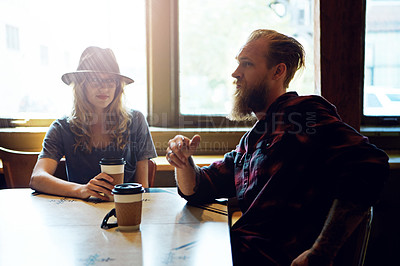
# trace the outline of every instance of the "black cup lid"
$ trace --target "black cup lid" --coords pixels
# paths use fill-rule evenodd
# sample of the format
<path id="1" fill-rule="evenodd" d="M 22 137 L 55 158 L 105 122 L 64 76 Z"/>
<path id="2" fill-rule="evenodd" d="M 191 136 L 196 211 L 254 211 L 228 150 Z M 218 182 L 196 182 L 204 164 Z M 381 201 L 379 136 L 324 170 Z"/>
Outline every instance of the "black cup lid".
<path id="1" fill-rule="evenodd" d="M 99 163 L 101 165 L 118 165 L 125 164 L 125 162 L 124 158 L 102 158 Z"/>
<path id="2" fill-rule="evenodd" d="M 112 191 L 112 194 L 134 194 L 143 193 L 144 191 L 144 189 L 141 184 L 137 183 L 125 183 L 121 184 L 115 185 Z"/>

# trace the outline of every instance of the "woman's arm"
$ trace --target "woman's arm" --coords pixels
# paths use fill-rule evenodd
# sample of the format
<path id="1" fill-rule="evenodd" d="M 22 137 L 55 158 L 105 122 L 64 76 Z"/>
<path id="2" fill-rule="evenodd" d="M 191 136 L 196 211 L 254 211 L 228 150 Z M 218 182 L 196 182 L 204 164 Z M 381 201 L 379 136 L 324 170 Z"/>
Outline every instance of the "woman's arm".
<path id="1" fill-rule="evenodd" d="M 136 169 L 135 178 L 136 182 L 141 183 L 144 188 L 148 188 L 149 187 L 148 174 L 148 159 L 143 160 L 139 161 L 136 164 Z"/>
<path id="2" fill-rule="evenodd" d="M 103 193 L 111 196 L 111 191 L 113 187 L 110 182 L 114 181 L 111 176 L 101 173 L 92 179 L 86 184 L 83 185 L 63 180 L 58 178 L 53 175 L 57 167 L 58 161 L 48 158 L 40 158 L 36 164 L 33 170 L 30 182 L 30 187 L 41 192 L 46 193 L 70 197 L 86 199 L 92 196 L 105 200 L 109 200 L 109 197 L 99 194 Z"/>

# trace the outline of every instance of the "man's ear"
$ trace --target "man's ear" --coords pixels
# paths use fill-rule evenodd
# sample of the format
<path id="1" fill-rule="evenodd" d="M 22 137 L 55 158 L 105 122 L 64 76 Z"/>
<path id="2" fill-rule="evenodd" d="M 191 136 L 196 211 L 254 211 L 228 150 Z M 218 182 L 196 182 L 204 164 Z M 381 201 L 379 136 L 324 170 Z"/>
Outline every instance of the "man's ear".
<path id="1" fill-rule="evenodd" d="M 280 63 L 274 67 L 275 70 L 273 76 L 273 80 L 280 80 L 278 79 L 283 78 L 287 75 L 286 74 L 287 69 L 285 64 L 284 63 Z"/>

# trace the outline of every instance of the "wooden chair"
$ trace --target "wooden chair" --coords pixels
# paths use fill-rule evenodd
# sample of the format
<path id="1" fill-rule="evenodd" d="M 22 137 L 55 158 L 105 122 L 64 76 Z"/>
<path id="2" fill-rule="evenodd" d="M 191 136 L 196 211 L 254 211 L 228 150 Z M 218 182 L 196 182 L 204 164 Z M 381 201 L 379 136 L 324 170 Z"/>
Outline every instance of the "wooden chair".
<path id="1" fill-rule="evenodd" d="M 365 262 L 366 254 L 372 227 L 373 213 L 373 207 L 371 206 L 370 210 L 365 220 L 361 223 L 360 227 L 362 228 L 363 227 L 365 231 L 363 234 L 363 237 L 359 237 L 362 239 L 360 243 L 360 250 L 358 258 L 358 264 L 359 266 L 363 266 Z"/>
<path id="2" fill-rule="evenodd" d="M 5 181 L 7 188 L 29 188 L 29 184 L 31 175 L 39 154 L 39 152 L 33 152 L 17 151 L 4 148 L 0 146 L 0 159 L 2 160 L 4 173 Z M 148 170 L 149 186 L 153 188 L 157 166 L 154 160 L 149 160 L 148 166 Z M 64 157 L 60 161 L 54 174 L 57 177 L 62 179 L 67 180 L 65 161 Z"/>
<path id="3" fill-rule="evenodd" d="M 373 208 L 372 206 L 366 216 L 346 242 L 341 249 L 338 254 L 334 261 L 334 266 L 363 266 L 365 261 L 366 253 L 368 245 L 371 230 L 373 215 Z"/>
<path id="4" fill-rule="evenodd" d="M 228 221 L 229 227 L 232 227 L 235 222 L 242 216 L 242 212 L 240 210 L 237 198 L 235 197 L 231 197 L 233 198 L 228 198 L 227 207 L 228 205 Z"/>
<path id="5" fill-rule="evenodd" d="M 157 169 L 157 165 L 155 161 L 151 159 L 149 159 L 148 162 L 148 179 L 149 187 L 153 187 L 154 185 L 155 176 Z"/>
<path id="6" fill-rule="evenodd" d="M 32 171 L 36 163 L 39 153 L 37 152 L 25 152 L 12 150 L 0 147 L 0 158 L 3 164 L 3 170 L 6 184 L 7 188 L 28 188 Z"/>

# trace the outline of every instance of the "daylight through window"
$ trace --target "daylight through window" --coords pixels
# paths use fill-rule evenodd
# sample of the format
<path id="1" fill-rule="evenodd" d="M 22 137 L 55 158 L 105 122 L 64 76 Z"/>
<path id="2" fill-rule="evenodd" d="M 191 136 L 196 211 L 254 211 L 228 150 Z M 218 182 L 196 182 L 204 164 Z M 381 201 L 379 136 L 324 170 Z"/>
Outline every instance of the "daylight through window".
<path id="1" fill-rule="evenodd" d="M 56 118 L 70 112 L 72 97 L 72 90 L 61 81 L 61 74 L 76 70 L 80 56 L 84 49 L 89 46 L 109 47 L 114 51 L 123 74 L 133 78 L 136 82 L 126 88 L 128 106 L 146 113 L 147 109 L 146 43 L 145 10 L 145 0 L 71 0 L 63 2 L 48 0 L 14 0 L 12 1 L 0 1 L 0 40 L 7 40 L 0 43 L 0 56 L 1 60 L 0 69 L 0 93 L 7 97 L 1 97 L 0 112 L 2 118 Z"/>

